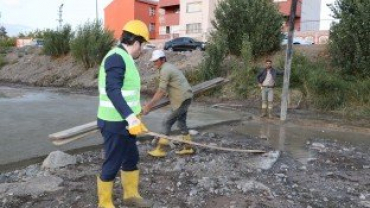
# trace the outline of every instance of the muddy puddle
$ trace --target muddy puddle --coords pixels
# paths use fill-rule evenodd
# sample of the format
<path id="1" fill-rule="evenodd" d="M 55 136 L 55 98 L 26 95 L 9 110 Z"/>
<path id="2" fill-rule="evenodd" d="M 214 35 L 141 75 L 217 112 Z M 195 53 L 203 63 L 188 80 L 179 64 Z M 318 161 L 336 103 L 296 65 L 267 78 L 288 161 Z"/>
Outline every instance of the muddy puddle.
<path id="1" fill-rule="evenodd" d="M 328 139 L 342 144 L 349 143 L 356 145 L 363 145 L 370 146 L 370 134 L 362 133 L 338 131 L 326 128 L 308 127 L 297 126 L 290 124 L 288 125 L 276 123 L 269 123 L 253 121 L 249 122 L 245 122 L 243 126 L 236 126 L 234 130 L 239 133 L 254 136 L 260 139 L 267 140 L 275 149 L 288 152 L 292 154 L 292 156 L 304 164 L 315 157 L 315 151 L 310 151 L 305 145 L 310 144 L 310 140 L 317 139 Z"/>

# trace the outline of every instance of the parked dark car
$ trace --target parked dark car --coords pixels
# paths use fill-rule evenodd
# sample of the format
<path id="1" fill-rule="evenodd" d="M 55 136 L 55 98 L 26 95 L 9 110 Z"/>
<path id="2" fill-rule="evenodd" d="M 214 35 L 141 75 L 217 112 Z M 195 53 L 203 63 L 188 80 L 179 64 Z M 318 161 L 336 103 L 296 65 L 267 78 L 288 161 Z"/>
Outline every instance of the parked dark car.
<path id="1" fill-rule="evenodd" d="M 201 50 L 205 50 L 205 46 L 206 44 L 204 42 L 198 41 L 192 38 L 188 37 L 180 37 L 171 40 L 165 43 L 164 48 L 164 50 L 177 51 L 184 51 Z"/>

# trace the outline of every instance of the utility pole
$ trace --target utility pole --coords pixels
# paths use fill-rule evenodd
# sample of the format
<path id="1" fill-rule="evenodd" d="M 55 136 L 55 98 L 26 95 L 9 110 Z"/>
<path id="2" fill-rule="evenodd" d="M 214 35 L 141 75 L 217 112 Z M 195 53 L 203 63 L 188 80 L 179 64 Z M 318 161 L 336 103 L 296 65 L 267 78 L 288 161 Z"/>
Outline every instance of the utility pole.
<path id="1" fill-rule="evenodd" d="M 63 24 L 62 13 L 62 9 L 64 4 L 62 3 L 59 7 L 58 14 L 59 18 L 58 21 L 59 23 L 58 30 L 62 28 Z"/>
<path id="2" fill-rule="evenodd" d="M 96 22 L 98 22 L 98 0 L 96 0 Z"/>
<path id="3" fill-rule="evenodd" d="M 298 0 L 292 0 L 291 8 L 290 12 L 289 23 L 288 40 L 286 52 L 286 56 L 284 73 L 284 77 L 282 93 L 281 106 L 281 114 L 280 119 L 281 121 L 285 121 L 287 116 L 288 96 L 289 92 L 289 83 L 291 70 L 291 66 L 293 53 L 293 47 L 292 49 L 293 41 L 295 17 L 297 5 Z"/>

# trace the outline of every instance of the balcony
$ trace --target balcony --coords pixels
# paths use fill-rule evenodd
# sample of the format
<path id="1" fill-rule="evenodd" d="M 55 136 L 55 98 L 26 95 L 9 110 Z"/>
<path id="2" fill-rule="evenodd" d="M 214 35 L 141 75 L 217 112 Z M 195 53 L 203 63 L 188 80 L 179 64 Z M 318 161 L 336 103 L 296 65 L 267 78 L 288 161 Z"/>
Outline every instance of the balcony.
<path id="1" fill-rule="evenodd" d="M 160 18 L 160 25 L 164 25 L 168 26 L 173 25 L 179 25 L 179 13 L 167 13 L 169 14 L 162 15 Z"/>
<path id="2" fill-rule="evenodd" d="M 174 6 L 178 6 L 180 5 L 180 1 L 178 0 L 160 0 L 159 3 L 159 7 L 161 8 Z"/>

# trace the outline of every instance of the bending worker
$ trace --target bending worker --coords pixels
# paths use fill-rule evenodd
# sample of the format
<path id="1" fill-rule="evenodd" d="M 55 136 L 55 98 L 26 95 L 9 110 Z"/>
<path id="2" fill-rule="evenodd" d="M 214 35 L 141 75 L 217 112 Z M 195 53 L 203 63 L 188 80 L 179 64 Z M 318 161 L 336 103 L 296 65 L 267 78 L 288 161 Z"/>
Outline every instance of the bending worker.
<path id="1" fill-rule="evenodd" d="M 160 78 L 159 86 L 153 98 L 144 106 L 143 113 L 144 115 L 148 113 L 155 104 L 163 97 L 168 94 L 172 110 L 169 116 L 165 120 L 163 124 L 163 132 L 165 135 L 169 135 L 171 128 L 176 121 L 185 141 L 191 141 L 191 139 L 186 122 L 188 110 L 192 100 L 193 95 L 191 87 L 184 75 L 176 66 L 167 62 L 165 54 L 162 50 L 154 50 L 150 61 L 154 62 L 154 67 L 159 70 Z M 159 138 L 158 143 L 155 149 L 147 153 L 154 157 L 163 157 L 167 154 L 164 147 L 169 144 L 168 139 L 163 138 Z M 176 151 L 176 154 L 182 155 L 193 154 L 194 152 L 193 148 L 186 143 L 181 151 Z"/>
<path id="2" fill-rule="evenodd" d="M 151 207 L 151 202 L 143 199 L 138 192 L 139 178 L 139 171 L 137 166 L 139 159 L 139 154 L 136 142 L 136 135 L 141 134 L 147 130 L 144 125 L 137 116 L 141 112 L 140 97 L 140 76 L 135 64 L 134 60 L 140 56 L 142 43 L 147 42 L 149 38 L 149 34 L 147 26 L 142 22 L 138 20 L 131 20 L 124 26 L 119 45 L 109 51 L 103 60 L 99 70 L 99 104 L 97 118 L 98 122 L 98 126 L 104 139 L 104 149 L 105 155 L 102 167 L 101 175 L 97 178 L 98 208 L 115 208 L 112 199 L 112 194 L 115 177 L 120 170 L 121 182 L 123 189 L 123 201 L 126 206 L 145 207 Z"/>

